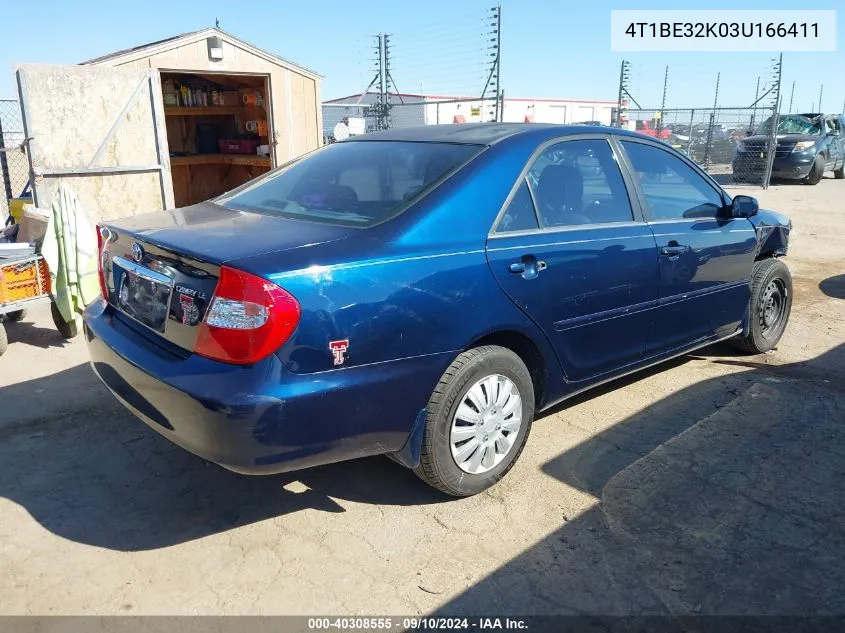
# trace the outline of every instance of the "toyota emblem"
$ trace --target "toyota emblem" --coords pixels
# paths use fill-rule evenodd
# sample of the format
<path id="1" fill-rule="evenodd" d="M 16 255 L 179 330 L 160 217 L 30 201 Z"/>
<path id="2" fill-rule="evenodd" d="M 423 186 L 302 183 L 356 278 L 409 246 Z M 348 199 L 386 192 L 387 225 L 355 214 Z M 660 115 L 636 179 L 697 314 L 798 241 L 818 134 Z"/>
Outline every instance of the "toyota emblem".
<path id="1" fill-rule="evenodd" d="M 136 263 L 140 263 L 144 256 L 144 248 L 137 242 L 132 245 L 132 255 L 133 259 Z"/>

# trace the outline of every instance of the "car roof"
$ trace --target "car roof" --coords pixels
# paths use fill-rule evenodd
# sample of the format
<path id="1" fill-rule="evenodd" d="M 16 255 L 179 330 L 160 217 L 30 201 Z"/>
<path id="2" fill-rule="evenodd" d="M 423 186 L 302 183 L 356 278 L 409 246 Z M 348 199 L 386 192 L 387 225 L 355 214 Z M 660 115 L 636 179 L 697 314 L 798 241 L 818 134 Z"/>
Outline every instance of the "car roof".
<path id="1" fill-rule="evenodd" d="M 591 133 L 641 136 L 631 132 L 605 126 L 547 124 L 541 123 L 467 123 L 456 124 L 427 125 L 403 128 L 398 128 L 356 136 L 341 142 L 401 141 L 414 142 L 436 142 L 487 145 L 492 145 L 509 138 L 525 135 L 533 135 L 539 139 Z"/>

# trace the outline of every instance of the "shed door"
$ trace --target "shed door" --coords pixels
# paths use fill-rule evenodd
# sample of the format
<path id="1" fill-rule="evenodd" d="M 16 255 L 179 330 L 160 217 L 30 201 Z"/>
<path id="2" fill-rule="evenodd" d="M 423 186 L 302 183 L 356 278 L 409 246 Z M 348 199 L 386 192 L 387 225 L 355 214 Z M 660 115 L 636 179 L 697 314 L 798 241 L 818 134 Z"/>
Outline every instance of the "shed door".
<path id="1" fill-rule="evenodd" d="M 73 189 L 91 220 L 111 219 L 173 207 L 173 195 L 159 78 L 156 71 L 65 65 L 22 65 L 16 72 L 36 206 L 49 207 L 59 183 L 64 182 Z"/>

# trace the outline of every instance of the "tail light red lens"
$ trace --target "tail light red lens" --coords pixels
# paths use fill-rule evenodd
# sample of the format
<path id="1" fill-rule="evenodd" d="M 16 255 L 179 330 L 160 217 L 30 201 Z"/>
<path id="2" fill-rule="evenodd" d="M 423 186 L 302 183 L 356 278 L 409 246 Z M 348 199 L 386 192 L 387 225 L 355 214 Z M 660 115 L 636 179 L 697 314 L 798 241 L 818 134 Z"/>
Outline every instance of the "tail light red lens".
<path id="1" fill-rule="evenodd" d="M 108 294 L 104 268 L 103 266 L 104 258 L 108 256 L 108 252 L 107 250 L 108 243 L 103 234 L 105 230 L 98 224 L 96 228 L 98 244 L 98 254 L 97 258 L 98 268 L 98 276 L 101 293 L 104 299 L 108 302 Z"/>
<path id="2" fill-rule="evenodd" d="M 263 278 L 235 269 L 223 266 L 220 270 L 218 283 L 202 324 L 194 351 L 199 355 L 224 362 L 240 364 L 252 364 L 264 358 L 279 348 L 291 335 L 299 323 L 301 312 L 300 306 L 296 299 L 282 288 Z"/>

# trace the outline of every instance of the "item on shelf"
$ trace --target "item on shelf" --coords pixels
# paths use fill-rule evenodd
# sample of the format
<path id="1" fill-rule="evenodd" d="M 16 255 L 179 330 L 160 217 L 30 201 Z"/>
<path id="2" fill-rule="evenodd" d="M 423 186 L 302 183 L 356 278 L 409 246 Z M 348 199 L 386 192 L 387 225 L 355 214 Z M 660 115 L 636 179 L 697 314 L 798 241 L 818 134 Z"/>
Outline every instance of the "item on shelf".
<path id="1" fill-rule="evenodd" d="M 270 153 L 270 146 L 267 144 L 257 146 L 257 155 L 264 157 L 269 157 Z"/>
<path id="2" fill-rule="evenodd" d="M 218 144 L 220 153 L 229 154 L 255 154 L 258 142 L 254 139 L 236 139 L 228 138 L 226 139 L 220 139 Z"/>
<path id="3" fill-rule="evenodd" d="M 266 137 L 268 128 L 267 126 L 267 122 L 263 120 L 251 120 L 245 122 L 245 128 L 248 132 L 256 134 L 260 136 Z"/>
<path id="4" fill-rule="evenodd" d="M 172 79 L 164 82 L 163 89 L 164 106 L 175 107 L 179 105 L 179 100 L 178 91 Z"/>
<path id="5" fill-rule="evenodd" d="M 249 92 L 244 94 L 242 98 L 244 104 L 249 105 L 255 105 L 263 108 L 263 97 L 260 91 L 256 91 L 254 92 Z"/>
<path id="6" fill-rule="evenodd" d="M 199 123 L 196 128 L 196 143 L 197 153 L 202 154 L 211 154 L 223 151 L 219 149 L 219 137 L 220 135 L 218 127 L 214 124 L 208 123 Z"/>

